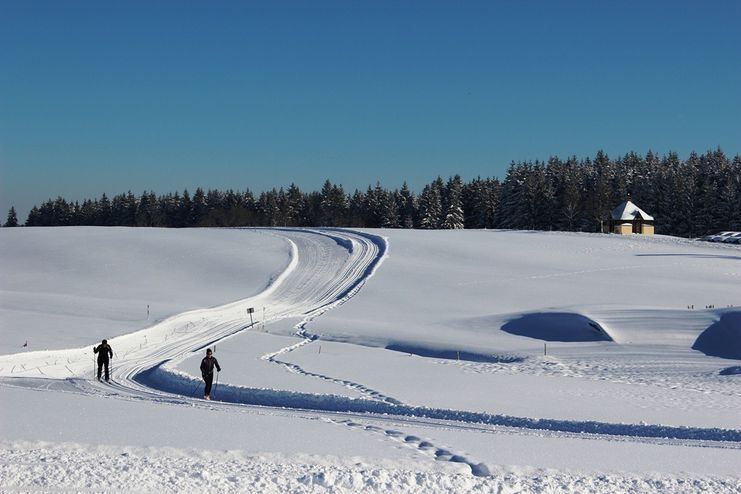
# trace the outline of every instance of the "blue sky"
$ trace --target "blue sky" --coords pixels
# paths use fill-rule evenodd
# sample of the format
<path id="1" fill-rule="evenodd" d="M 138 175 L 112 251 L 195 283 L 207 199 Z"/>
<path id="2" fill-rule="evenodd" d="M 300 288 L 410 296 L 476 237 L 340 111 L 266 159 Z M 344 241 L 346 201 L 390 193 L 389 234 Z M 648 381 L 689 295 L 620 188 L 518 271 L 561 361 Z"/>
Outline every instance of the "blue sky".
<path id="1" fill-rule="evenodd" d="M 13 204 L 23 222 L 31 206 L 60 195 L 71 200 L 147 190 L 163 193 L 198 187 L 260 191 L 295 183 L 305 190 L 318 190 L 327 178 L 351 191 L 379 181 L 388 188 L 400 187 L 405 179 L 415 191 L 439 175 L 503 176 L 510 161 L 545 159 L 552 155 L 587 157 L 602 149 L 612 156 L 631 151 L 677 152 L 682 156 L 720 146 L 729 156 L 741 152 L 741 1 L 446 1 L 236 1 L 232 2 L 150 1 L 134 2 L 0 0 L 0 219 Z"/>

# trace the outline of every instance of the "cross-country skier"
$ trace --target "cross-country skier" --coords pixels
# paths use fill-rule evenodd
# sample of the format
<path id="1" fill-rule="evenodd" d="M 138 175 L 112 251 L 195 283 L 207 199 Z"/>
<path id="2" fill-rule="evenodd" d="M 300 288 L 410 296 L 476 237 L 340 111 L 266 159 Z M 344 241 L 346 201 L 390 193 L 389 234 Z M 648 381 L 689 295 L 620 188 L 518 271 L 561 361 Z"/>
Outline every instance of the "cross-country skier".
<path id="1" fill-rule="evenodd" d="M 214 366 L 220 373 L 221 369 L 217 359 L 212 355 L 212 351 L 209 347 L 206 351 L 206 357 L 203 358 L 200 367 L 202 375 L 205 382 L 204 399 L 210 400 L 210 394 L 214 375 L 213 372 Z"/>
<path id="2" fill-rule="evenodd" d="M 103 339 L 101 344 L 93 349 L 94 353 L 98 353 L 97 362 L 97 379 L 100 380 L 101 376 L 102 367 L 105 366 L 105 380 L 109 382 L 109 358 L 113 358 L 113 352 L 111 346 L 108 344 L 106 339 Z"/>

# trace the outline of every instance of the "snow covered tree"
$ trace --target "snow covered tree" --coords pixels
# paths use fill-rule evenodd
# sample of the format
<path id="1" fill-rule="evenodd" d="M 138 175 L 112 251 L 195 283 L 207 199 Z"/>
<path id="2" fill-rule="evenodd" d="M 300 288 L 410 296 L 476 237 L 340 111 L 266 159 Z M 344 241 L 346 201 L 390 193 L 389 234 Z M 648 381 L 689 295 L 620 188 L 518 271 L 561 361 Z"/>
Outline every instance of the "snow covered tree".
<path id="1" fill-rule="evenodd" d="M 464 219 L 462 197 L 462 181 L 460 175 L 455 175 L 454 177 L 450 177 L 444 189 L 444 205 L 445 209 L 444 216 L 441 226 L 444 229 L 464 229 Z"/>
<path id="2" fill-rule="evenodd" d="M 650 150 L 644 158 L 638 157 L 633 165 L 634 171 L 630 187 L 631 200 L 636 204 L 640 204 L 643 209 L 657 217 L 660 213 L 657 208 L 657 196 L 655 184 L 657 180 L 658 164 L 658 160 Z"/>
<path id="3" fill-rule="evenodd" d="M 301 214 L 304 209 L 304 203 L 305 199 L 298 186 L 293 183 L 291 183 L 286 194 L 285 215 L 285 221 L 287 226 L 305 226 L 304 219 Z"/>
<path id="4" fill-rule="evenodd" d="M 733 160 L 730 167 L 726 185 L 732 190 L 726 200 L 730 202 L 729 211 L 729 229 L 738 231 L 741 230 L 741 156 L 737 155 Z"/>
<path id="5" fill-rule="evenodd" d="M 369 186 L 365 195 L 364 206 L 364 210 L 365 226 L 371 228 L 378 228 L 383 226 L 384 218 L 384 211 L 385 193 L 378 181 L 373 189 Z"/>
<path id="6" fill-rule="evenodd" d="M 274 187 L 272 190 L 261 194 L 258 200 L 258 209 L 262 217 L 261 225 L 265 226 L 278 226 L 279 209 L 278 198 L 278 192 Z"/>
<path id="7" fill-rule="evenodd" d="M 382 214 L 381 224 L 383 228 L 398 228 L 401 226 L 400 221 L 400 215 L 398 205 L 398 191 L 391 192 L 387 191 L 382 191 L 381 200 L 381 216 Z"/>
<path id="8" fill-rule="evenodd" d="M 321 192 L 320 218 L 322 226 L 344 226 L 348 207 L 347 198 L 341 185 L 334 185 L 328 180 L 326 180 Z"/>
<path id="9" fill-rule="evenodd" d="M 347 225 L 351 227 L 362 227 L 366 226 L 365 221 L 365 203 L 366 199 L 364 193 L 357 188 L 349 199 L 348 212 L 348 221 Z"/>
<path id="10" fill-rule="evenodd" d="M 420 227 L 424 229 L 435 229 L 439 228 L 442 222 L 443 207 L 442 202 L 442 180 L 439 176 L 438 179 L 424 188 L 420 196 Z"/>

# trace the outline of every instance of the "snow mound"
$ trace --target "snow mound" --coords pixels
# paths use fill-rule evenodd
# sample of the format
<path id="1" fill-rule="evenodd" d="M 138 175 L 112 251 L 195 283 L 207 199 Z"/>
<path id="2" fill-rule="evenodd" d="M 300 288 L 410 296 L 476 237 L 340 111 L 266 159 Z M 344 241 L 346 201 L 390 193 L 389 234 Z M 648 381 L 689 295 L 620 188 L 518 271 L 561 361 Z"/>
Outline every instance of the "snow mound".
<path id="1" fill-rule="evenodd" d="M 549 341 L 574 342 L 603 341 L 613 341 L 609 334 L 595 321 L 580 314 L 567 312 L 536 312 L 523 315 L 504 324 L 500 329 L 511 334 Z"/>
<path id="2" fill-rule="evenodd" d="M 710 356 L 732 359 L 737 359 L 741 360 L 741 311 L 730 311 L 721 315 L 720 319 L 715 323 L 702 332 L 695 342 L 692 348 Z"/>

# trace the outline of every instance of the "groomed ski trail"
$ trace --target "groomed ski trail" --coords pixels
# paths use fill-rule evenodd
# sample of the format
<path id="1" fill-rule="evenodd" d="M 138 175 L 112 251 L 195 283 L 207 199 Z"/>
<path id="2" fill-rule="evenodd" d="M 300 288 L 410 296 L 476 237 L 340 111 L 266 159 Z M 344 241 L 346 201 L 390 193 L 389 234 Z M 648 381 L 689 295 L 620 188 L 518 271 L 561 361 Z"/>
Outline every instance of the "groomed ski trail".
<path id="1" fill-rule="evenodd" d="M 308 321 L 353 295 L 382 261 L 387 249 L 386 241 L 378 236 L 343 230 L 270 229 L 261 231 L 284 238 L 290 246 L 290 261 L 281 274 L 261 293 L 253 297 L 214 308 L 195 310 L 173 316 L 152 326 L 133 333 L 108 339 L 114 350 L 111 373 L 112 380 L 124 386 L 130 386 L 132 391 L 141 389 L 141 375 L 153 369 L 171 368 L 179 361 L 208 346 L 248 329 L 252 326 L 245 310 L 249 307 L 269 307 L 266 320 L 255 320 L 254 324 L 268 325 L 285 318 L 301 318 Z M 92 346 L 77 349 L 31 352 L 0 357 L 0 378 L 36 377 L 58 379 L 94 378 L 95 363 Z M 339 246 L 347 255 L 339 255 L 330 248 Z"/>

